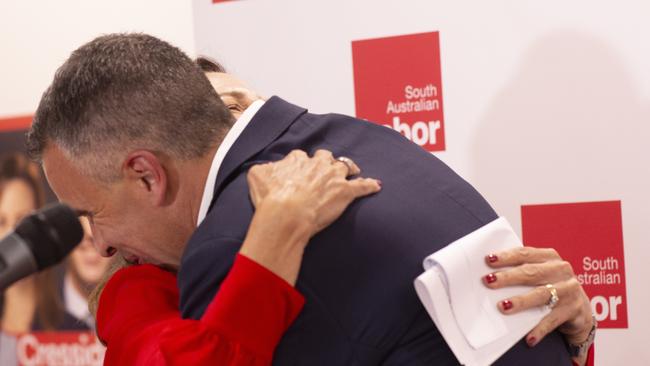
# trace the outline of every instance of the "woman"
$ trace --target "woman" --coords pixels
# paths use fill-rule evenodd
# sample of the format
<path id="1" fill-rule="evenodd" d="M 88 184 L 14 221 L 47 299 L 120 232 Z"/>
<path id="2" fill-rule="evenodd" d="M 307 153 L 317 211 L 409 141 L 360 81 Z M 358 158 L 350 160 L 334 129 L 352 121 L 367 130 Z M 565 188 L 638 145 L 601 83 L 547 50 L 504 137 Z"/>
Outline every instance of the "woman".
<path id="1" fill-rule="evenodd" d="M 270 365 L 273 351 L 283 333 L 299 312 L 305 300 L 292 286 L 296 281 L 303 250 L 309 238 L 335 220 L 353 199 L 379 191 L 380 187 L 377 181 L 370 179 L 346 180 L 348 168 L 342 163 L 332 162 L 327 154 L 321 153 L 312 158 L 286 158 L 282 161 L 252 168 L 249 174 L 251 198 L 256 210 L 248 233 L 230 273 L 201 320 L 181 320 L 178 310 L 178 294 L 174 275 L 149 265 L 133 266 L 119 271 L 111 278 L 101 294 L 97 315 L 98 336 L 107 343 L 106 364 L 209 364 L 232 365 Z M 353 173 L 359 172 L 357 166 L 352 166 Z"/>
<path id="2" fill-rule="evenodd" d="M 178 297 L 174 275 L 148 265 L 131 267 L 116 274 L 109 282 L 101 299 L 98 315 L 98 330 L 100 338 L 107 342 L 108 348 L 105 364 L 209 364 L 232 365 L 270 365 L 273 350 L 281 335 L 298 313 L 303 299 L 289 286 L 295 280 L 303 247 L 296 248 L 299 255 L 286 254 L 283 264 L 286 268 L 293 268 L 293 272 L 282 280 L 246 257 L 263 258 L 269 247 L 280 251 L 296 221 L 311 214 L 290 208 L 309 206 L 313 215 L 329 218 L 322 224 L 332 223 L 334 215 L 338 216 L 349 201 L 341 201 L 330 194 L 324 201 L 322 190 L 314 191 L 315 187 L 327 185 L 326 178 L 315 182 L 309 174 L 295 176 L 295 170 L 289 169 L 292 164 L 307 169 L 326 169 L 335 165 L 320 163 L 316 157 L 295 161 L 285 160 L 253 169 L 249 175 L 252 202 L 257 209 L 242 249 L 229 275 L 201 320 L 181 320 L 177 309 Z M 517 260 L 515 251 L 496 255 L 500 266 Z M 300 189 L 292 188 L 292 195 L 285 194 L 288 170 L 294 185 L 298 184 Z M 533 258 L 541 253 L 551 255 L 547 250 L 532 251 Z M 332 179 L 344 179 L 344 175 L 324 174 Z M 324 225 L 317 225 L 310 232 L 311 236 Z M 285 218 L 293 214 L 295 218 Z"/>

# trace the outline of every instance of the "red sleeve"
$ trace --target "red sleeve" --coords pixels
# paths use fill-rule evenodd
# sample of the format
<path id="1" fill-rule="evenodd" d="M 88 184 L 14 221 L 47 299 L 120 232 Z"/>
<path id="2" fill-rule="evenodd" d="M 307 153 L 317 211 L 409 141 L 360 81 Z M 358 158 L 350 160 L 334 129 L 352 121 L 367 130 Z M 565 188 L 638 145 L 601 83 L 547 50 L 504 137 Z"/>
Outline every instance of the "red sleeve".
<path id="1" fill-rule="evenodd" d="M 106 365 L 150 364 L 155 365 L 197 364 L 242 365 L 270 365 L 273 353 L 282 335 L 300 312 L 304 303 L 303 297 L 284 280 L 248 258 L 238 255 L 232 269 L 200 321 L 181 319 L 178 309 L 178 293 L 175 276 L 152 265 L 132 266 L 119 271 L 110 279 L 101 296 L 97 316 L 97 328 L 99 337 L 108 345 L 105 361 Z"/>

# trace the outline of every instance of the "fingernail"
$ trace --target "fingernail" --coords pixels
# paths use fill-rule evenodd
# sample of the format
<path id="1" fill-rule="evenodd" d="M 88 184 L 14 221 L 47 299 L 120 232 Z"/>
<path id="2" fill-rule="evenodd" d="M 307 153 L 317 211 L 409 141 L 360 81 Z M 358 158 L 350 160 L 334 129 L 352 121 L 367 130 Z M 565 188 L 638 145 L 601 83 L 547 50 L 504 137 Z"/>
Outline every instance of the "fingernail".
<path id="1" fill-rule="evenodd" d="M 485 280 L 488 284 L 491 283 L 495 282 L 497 279 L 496 275 L 493 273 L 491 273 L 485 276 Z"/>
<path id="2" fill-rule="evenodd" d="M 495 254 L 491 254 L 487 256 L 487 257 L 489 263 L 494 263 L 498 261 L 498 257 Z"/>
<path id="3" fill-rule="evenodd" d="M 380 187 L 381 185 L 382 187 L 383 182 L 382 184 L 382 181 L 377 179 L 378 180 L 376 180 Z"/>
<path id="4" fill-rule="evenodd" d="M 537 341 L 535 337 L 533 336 L 531 336 L 527 338 L 527 344 L 531 347 L 535 346 L 535 345 Z"/>
<path id="5" fill-rule="evenodd" d="M 513 307 L 513 303 L 509 300 L 503 300 L 501 303 L 503 309 L 505 310 L 509 310 Z"/>

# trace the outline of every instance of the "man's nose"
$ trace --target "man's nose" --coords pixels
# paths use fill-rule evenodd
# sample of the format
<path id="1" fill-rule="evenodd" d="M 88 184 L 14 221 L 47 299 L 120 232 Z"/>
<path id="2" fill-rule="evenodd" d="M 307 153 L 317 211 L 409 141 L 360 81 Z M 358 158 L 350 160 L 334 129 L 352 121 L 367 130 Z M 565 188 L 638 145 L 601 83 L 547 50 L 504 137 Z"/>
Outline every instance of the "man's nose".
<path id="1" fill-rule="evenodd" d="M 102 257 L 109 257 L 113 256 L 116 252 L 117 251 L 115 248 L 105 244 L 100 244 L 96 246 L 96 247 Z"/>
<path id="2" fill-rule="evenodd" d="M 92 233 L 93 239 L 93 243 L 95 247 L 103 257 L 111 257 L 116 253 L 116 249 L 108 244 L 104 239 L 100 232 L 92 222 L 90 226 Z"/>

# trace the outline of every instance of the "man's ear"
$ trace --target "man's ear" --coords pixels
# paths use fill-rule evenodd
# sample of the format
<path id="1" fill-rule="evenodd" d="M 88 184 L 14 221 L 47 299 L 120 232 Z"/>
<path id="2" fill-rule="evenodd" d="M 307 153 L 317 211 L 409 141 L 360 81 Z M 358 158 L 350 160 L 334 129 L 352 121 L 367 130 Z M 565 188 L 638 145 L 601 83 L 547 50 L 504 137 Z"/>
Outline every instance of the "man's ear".
<path id="1" fill-rule="evenodd" d="M 167 173 L 161 161 L 156 155 L 149 151 L 145 150 L 137 150 L 130 153 L 124 161 L 122 168 L 124 176 L 128 182 L 136 185 L 139 193 L 144 194 L 151 203 L 156 206 L 160 206 L 164 204 L 167 188 L 168 190 L 168 180 Z"/>

